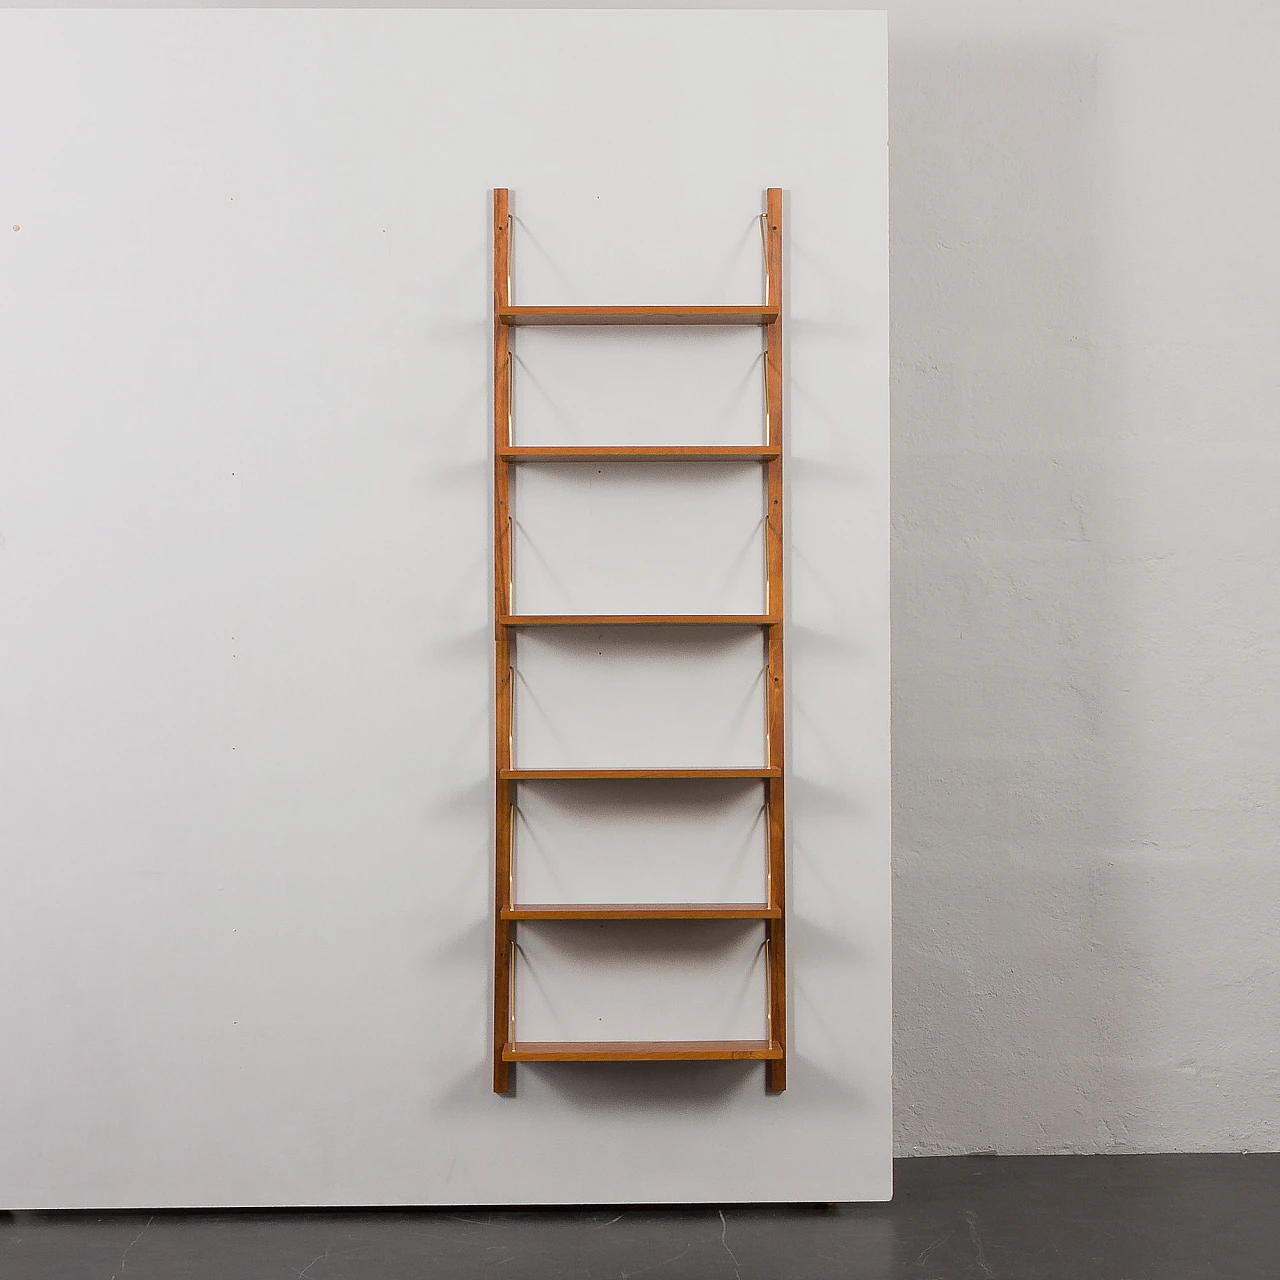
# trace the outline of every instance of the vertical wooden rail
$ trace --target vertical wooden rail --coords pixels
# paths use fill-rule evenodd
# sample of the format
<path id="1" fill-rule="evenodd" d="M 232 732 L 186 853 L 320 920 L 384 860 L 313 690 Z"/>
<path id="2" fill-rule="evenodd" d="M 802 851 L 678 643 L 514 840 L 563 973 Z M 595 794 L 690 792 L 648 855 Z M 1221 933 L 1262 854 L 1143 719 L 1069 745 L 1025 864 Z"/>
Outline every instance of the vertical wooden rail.
<path id="1" fill-rule="evenodd" d="M 510 328 L 498 321 L 500 311 L 510 303 L 510 230 L 507 189 L 495 189 L 493 206 L 494 292 L 494 527 L 495 685 L 495 896 L 493 1088 L 498 1094 L 508 1092 L 510 1067 L 503 1059 L 503 1048 L 509 1037 L 511 1009 L 511 947 L 514 925 L 502 915 L 511 902 L 514 782 L 503 778 L 502 771 L 512 769 L 513 673 L 512 631 L 499 620 L 510 613 L 510 464 L 501 452 L 510 445 Z"/>
<path id="2" fill-rule="evenodd" d="M 770 187 L 766 194 L 766 305 L 777 309 L 777 317 L 766 326 L 765 395 L 768 446 L 780 452 L 765 463 L 767 614 L 777 621 L 766 629 L 768 766 L 785 771 L 783 630 L 784 504 L 781 448 L 783 441 L 783 281 L 782 190 Z M 787 1030 L 785 921 L 784 775 L 765 781 L 768 819 L 768 851 L 771 904 L 781 909 L 780 918 L 766 922 L 770 1037 L 781 1046 L 784 1056 L 769 1063 L 769 1088 L 775 1091 L 785 1090 Z"/>

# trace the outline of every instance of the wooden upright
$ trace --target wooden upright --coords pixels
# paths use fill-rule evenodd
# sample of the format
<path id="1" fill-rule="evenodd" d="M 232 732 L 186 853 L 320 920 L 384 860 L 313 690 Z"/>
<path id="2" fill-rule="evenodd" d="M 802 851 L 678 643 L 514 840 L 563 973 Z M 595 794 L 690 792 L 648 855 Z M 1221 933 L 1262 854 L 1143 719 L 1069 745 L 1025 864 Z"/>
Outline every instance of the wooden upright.
<path id="1" fill-rule="evenodd" d="M 498 621 L 495 631 L 495 676 L 496 698 L 495 736 L 496 768 L 495 819 L 494 1090 L 503 1094 L 508 1090 L 510 1069 L 501 1049 L 512 1036 L 512 988 L 514 980 L 514 927 L 502 910 L 511 905 L 513 838 L 513 816 L 516 783 L 509 777 L 513 764 L 514 658 L 511 628 Z M 494 581 L 495 619 L 511 615 L 512 520 L 510 510 L 510 463 L 503 452 L 511 443 L 511 393 L 512 377 L 509 327 L 497 319 L 510 304 L 510 223 L 507 189 L 494 190 L 494 426 L 495 436 L 494 489 Z"/>
<path id="2" fill-rule="evenodd" d="M 511 221 L 507 189 L 494 191 L 494 491 L 495 735 L 494 1090 L 508 1092 L 513 1062 L 766 1060 L 771 1091 L 786 1087 L 787 1004 L 786 995 L 784 809 L 785 770 L 783 629 L 784 605 L 782 192 L 769 188 L 764 216 L 765 299 L 762 306 L 671 306 L 557 307 L 513 306 L 510 295 Z M 676 461 L 755 461 L 763 465 L 765 516 L 764 613 L 748 615 L 516 615 L 512 587 L 511 467 L 520 463 L 601 459 L 642 464 Z M 766 692 L 766 760 L 760 768 L 518 769 L 513 758 L 515 635 L 524 627 L 670 625 L 756 627 L 762 629 Z M 514 821 L 517 787 L 522 779 L 759 779 L 763 792 L 767 846 L 767 896 L 762 903 L 589 904 L 516 904 L 513 893 Z M 750 325 L 764 329 L 764 444 L 745 446 L 518 447 L 513 441 L 511 329 L 531 325 Z M 651 1042 L 530 1042 L 517 1039 L 514 1006 L 515 928 L 520 920 L 584 921 L 629 920 L 760 920 L 766 955 L 766 1038 L 762 1040 Z"/>
<path id="3" fill-rule="evenodd" d="M 769 970 L 769 1037 L 777 1041 L 783 1053 L 769 1063 L 770 1088 L 778 1092 L 786 1088 L 786 999 L 784 805 L 785 768 L 783 626 L 784 517 L 782 462 L 783 398 L 782 291 L 783 250 L 782 237 L 782 191 L 771 187 L 766 194 L 766 307 L 772 307 L 772 318 L 766 323 L 765 376 L 766 441 L 772 454 L 765 462 L 766 540 L 766 611 L 773 623 L 766 628 L 767 765 L 776 772 L 764 780 L 768 821 L 769 903 L 779 908 L 779 915 L 765 923 Z"/>

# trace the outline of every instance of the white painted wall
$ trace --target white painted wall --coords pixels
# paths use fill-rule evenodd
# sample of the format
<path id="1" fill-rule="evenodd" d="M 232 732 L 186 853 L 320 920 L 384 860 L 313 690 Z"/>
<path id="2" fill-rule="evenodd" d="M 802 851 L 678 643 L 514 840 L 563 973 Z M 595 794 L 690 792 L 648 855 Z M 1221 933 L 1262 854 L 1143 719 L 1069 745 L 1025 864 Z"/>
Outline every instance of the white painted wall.
<path id="1" fill-rule="evenodd" d="M 1 225 L 0 378 L 0 999 L 0 1206 L 883 1200 L 891 1185 L 887 237 L 885 27 L 879 14 L 133 13 L 0 13 Z M 758 216 L 766 185 L 786 191 L 790 1047 L 788 1091 L 769 1095 L 761 1063 L 521 1065 L 513 1096 L 492 1094 L 491 186 L 512 187 L 517 301 L 753 301 L 764 288 Z M 521 604 L 569 610 L 761 607 L 763 477 L 748 466 L 556 470 L 516 479 Z M 761 636 L 635 632 L 622 638 L 582 631 L 520 639 L 517 764 L 758 765 L 764 760 Z M 522 926 L 516 1030 L 529 1038 L 760 1036 L 765 1022 L 760 925 Z M 701 361 L 660 332 L 517 336 L 515 438 L 757 443 L 763 434 L 759 331 L 685 335 Z M 602 818 L 598 789 L 534 787 L 517 834 L 517 889 L 525 900 L 760 892 L 760 789 L 636 786 L 626 840 Z"/>

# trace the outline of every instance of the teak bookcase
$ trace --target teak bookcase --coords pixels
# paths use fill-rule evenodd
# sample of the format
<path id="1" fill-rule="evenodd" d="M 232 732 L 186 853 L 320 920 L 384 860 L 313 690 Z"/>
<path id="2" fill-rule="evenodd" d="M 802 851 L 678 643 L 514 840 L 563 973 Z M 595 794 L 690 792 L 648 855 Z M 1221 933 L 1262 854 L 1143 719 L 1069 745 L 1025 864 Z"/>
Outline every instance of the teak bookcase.
<path id="1" fill-rule="evenodd" d="M 765 298 L 762 306 L 514 306 L 511 299 L 510 272 L 512 226 L 507 188 L 494 190 L 494 552 L 496 711 L 494 1090 L 508 1092 L 512 1062 L 765 1060 L 771 1090 L 781 1091 L 786 1083 L 786 959 L 785 944 L 782 395 L 782 191 L 769 188 L 762 217 L 765 267 Z M 757 460 L 764 466 L 765 613 L 757 615 L 519 615 L 513 611 L 511 490 L 513 465 L 543 461 L 604 459 L 626 462 Z M 515 642 L 518 630 L 529 627 L 672 626 L 759 627 L 765 635 L 766 732 L 765 765 L 759 768 L 519 769 L 514 765 L 513 734 Z M 522 780 L 583 779 L 744 779 L 761 779 L 764 795 L 768 869 L 767 902 L 757 903 L 518 905 L 513 901 L 513 846 L 517 789 Z M 756 446 L 517 447 L 512 440 L 512 329 L 528 325 L 697 326 L 749 325 L 763 328 L 765 444 Z M 517 1039 L 514 1008 L 515 934 L 518 921 L 747 920 L 764 922 L 767 983 L 767 1037 L 762 1040 L 654 1042 L 530 1042 Z"/>

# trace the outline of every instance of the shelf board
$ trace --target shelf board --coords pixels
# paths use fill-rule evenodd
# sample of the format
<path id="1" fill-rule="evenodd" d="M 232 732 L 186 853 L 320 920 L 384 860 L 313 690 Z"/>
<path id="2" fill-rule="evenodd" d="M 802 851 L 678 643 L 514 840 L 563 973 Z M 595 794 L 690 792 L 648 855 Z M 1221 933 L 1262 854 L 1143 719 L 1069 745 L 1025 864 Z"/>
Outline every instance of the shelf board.
<path id="1" fill-rule="evenodd" d="M 767 461 L 781 457 L 781 449 L 761 444 L 757 445 L 683 446 L 666 445 L 646 446 L 510 446 L 498 450 L 498 459 L 509 462 L 538 462 L 607 460 L 640 462 L 651 461 Z"/>
<path id="2" fill-rule="evenodd" d="M 761 766 L 748 768 L 674 769 L 670 768 L 644 769 L 499 769 L 499 778 L 506 780 L 545 780 L 688 779 L 763 779 L 781 776 L 781 769 Z"/>
<path id="3" fill-rule="evenodd" d="M 688 1061 L 761 1060 L 780 1059 L 784 1056 L 781 1046 L 776 1040 L 721 1040 L 717 1041 L 667 1041 L 549 1042 L 527 1041 L 507 1042 L 502 1049 L 502 1061 L 516 1062 Z"/>
<path id="4" fill-rule="evenodd" d="M 498 618 L 498 625 L 512 627 L 634 626 L 776 626 L 781 620 L 765 615 L 739 615 L 717 614 L 694 615 L 505 615 Z"/>
<path id="5" fill-rule="evenodd" d="M 774 323 L 780 315 L 777 309 L 761 305 L 739 306 L 678 306 L 641 305 L 637 306 L 509 306 L 497 310 L 498 322 L 510 326 L 758 326 Z"/>
<path id="6" fill-rule="evenodd" d="M 758 920 L 782 918 L 781 908 L 763 903 L 665 903 L 661 904 L 556 904 L 518 905 L 502 908 L 500 918 L 510 920 L 600 921 L 619 920 Z"/>

